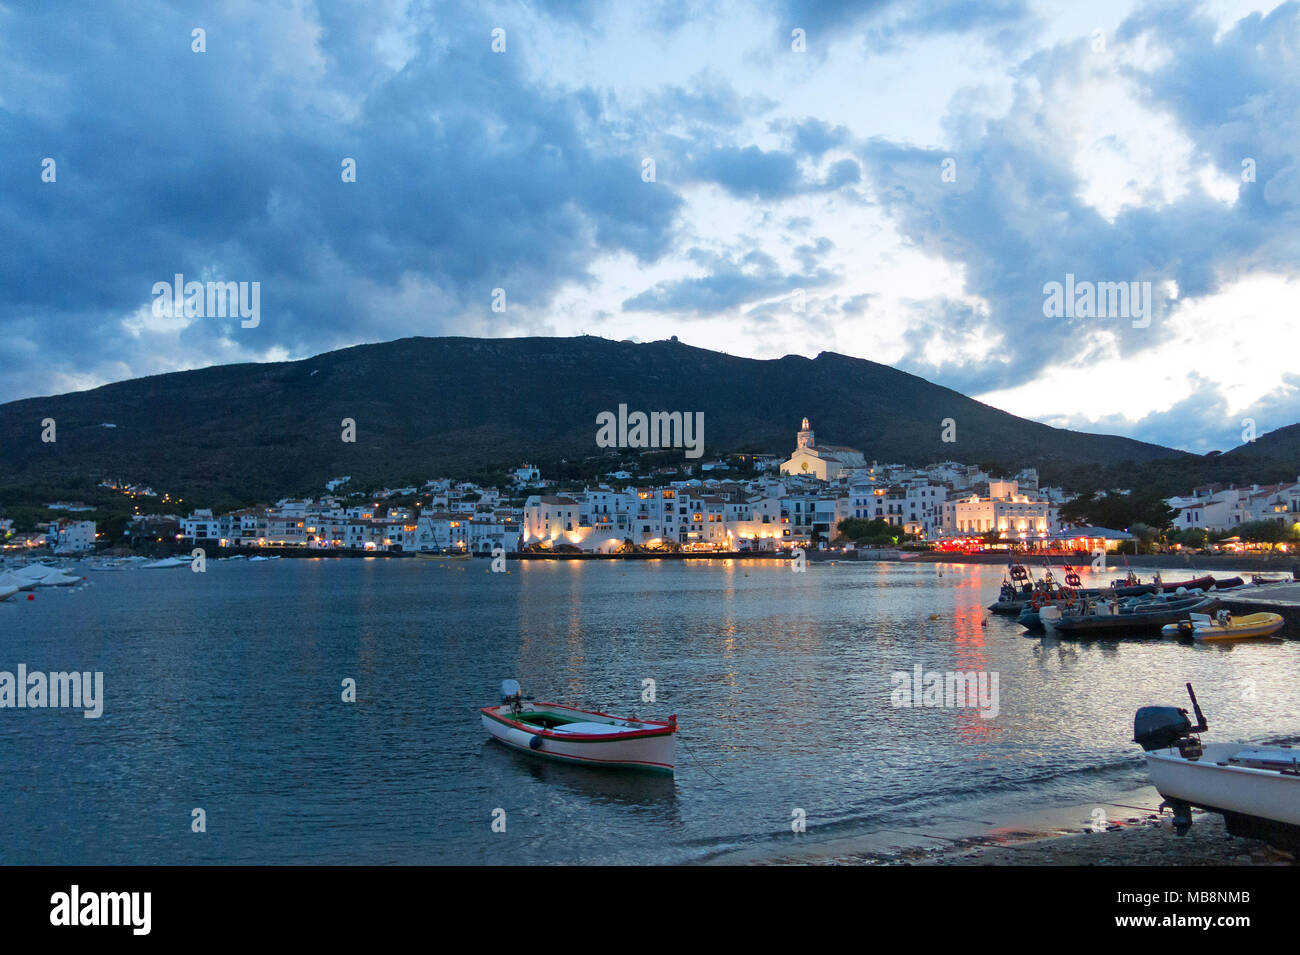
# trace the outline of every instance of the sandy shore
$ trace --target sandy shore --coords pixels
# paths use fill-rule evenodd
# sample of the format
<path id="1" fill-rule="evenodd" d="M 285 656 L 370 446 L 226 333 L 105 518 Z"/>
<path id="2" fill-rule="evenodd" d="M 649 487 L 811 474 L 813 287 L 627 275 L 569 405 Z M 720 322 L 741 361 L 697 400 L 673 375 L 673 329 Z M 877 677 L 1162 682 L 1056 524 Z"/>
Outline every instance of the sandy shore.
<path id="1" fill-rule="evenodd" d="M 932 818 L 912 826 L 823 841 L 796 840 L 779 849 L 769 845 L 724 853 L 705 862 L 711 865 L 737 865 L 1082 866 L 1242 866 L 1295 864 L 1291 858 L 1260 841 L 1228 836 L 1221 816 L 1194 810 L 1192 829 L 1183 837 L 1173 833 L 1170 813 L 1159 814 L 1160 796 L 1150 787 L 1114 794 L 1111 800 L 1093 804 L 981 814 L 977 805 L 958 815 Z M 1090 821 L 1098 808 L 1104 810 L 1107 828 L 1095 832 Z"/>
<path id="2" fill-rule="evenodd" d="M 1236 866 L 1293 864 L 1291 858 L 1256 840 L 1228 836 L 1221 817 L 1215 814 L 1196 813 L 1191 831 L 1180 837 L 1167 828 L 1169 817 L 1137 816 L 1111 825 L 1106 831 L 1044 837 L 1041 833 L 1024 833 L 1021 839 L 1005 834 L 997 840 L 975 838 L 964 844 L 938 849 L 904 851 L 893 859 L 869 858 L 846 858 L 823 860 L 828 864 L 1062 866 L 1090 865 L 1105 866 Z"/>

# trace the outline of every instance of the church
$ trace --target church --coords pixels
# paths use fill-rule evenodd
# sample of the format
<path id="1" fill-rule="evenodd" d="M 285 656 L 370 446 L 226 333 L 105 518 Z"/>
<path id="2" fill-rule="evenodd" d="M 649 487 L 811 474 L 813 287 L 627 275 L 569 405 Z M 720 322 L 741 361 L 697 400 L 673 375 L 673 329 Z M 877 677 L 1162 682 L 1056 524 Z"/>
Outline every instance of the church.
<path id="1" fill-rule="evenodd" d="M 867 467 L 862 451 L 847 447 L 831 445 L 817 445 L 808 418 L 803 418 L 802 428 L 797 435 L 797 445 L 790 459 L 781 464 L 781 474 L 812 476 L 824 481 L 834 481 L 846 470 Z"/>

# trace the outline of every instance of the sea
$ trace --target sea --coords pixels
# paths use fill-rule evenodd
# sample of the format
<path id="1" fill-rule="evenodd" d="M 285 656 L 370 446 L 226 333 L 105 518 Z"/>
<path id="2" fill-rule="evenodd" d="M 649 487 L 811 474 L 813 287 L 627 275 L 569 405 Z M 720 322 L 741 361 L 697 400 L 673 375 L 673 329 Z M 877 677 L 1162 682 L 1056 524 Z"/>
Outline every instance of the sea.
<path id="1" fill-rule="evenodd" d="M 1142 704 L 1187 705 L 1184 683 L 1193 683 L 1215 738 L 1264 741 L 1300 737 L 1300 643 L 1268 640 L 1199 647 L 1159 638 L 1081 642 L 1028 636 L 1015 621 L 988 614 L 1004 572 L 998 566 L 901 562 L 810 563 L 802 573 L 782 561 L 510 561 L 504 573 L 491 573 L 490 562 L 377 559 L 208 560 L 205 570 L 70 571 L 86 577 L 81 587 L 44 589 L 0 603 L 0 671 L 103 673 L 102 715 L 87 719 L 80 709 L 0 708 L 0 862 L 34 864 L 661 864 L 775 860 L 841 845 L 901 846 L 987 830 L 997 819 L 1076 806 L 1079 827 L 1119 812 L 1114 800 L 1147 784 L 1140 751 L 1131 741 L 1133 713 Z M 486 737 L 478 710 L 498 703 L 500 682 L 511 677 L 537 698 L 636 717 L 677 717 L 680 728 L 675 776 L 562 766 L 505 748 Z M 983 701 L 913 692 L 948 674 L 982 674 Z M 1115 574 L 1097 573 L 1084 584 L 1102 585 Z"/>

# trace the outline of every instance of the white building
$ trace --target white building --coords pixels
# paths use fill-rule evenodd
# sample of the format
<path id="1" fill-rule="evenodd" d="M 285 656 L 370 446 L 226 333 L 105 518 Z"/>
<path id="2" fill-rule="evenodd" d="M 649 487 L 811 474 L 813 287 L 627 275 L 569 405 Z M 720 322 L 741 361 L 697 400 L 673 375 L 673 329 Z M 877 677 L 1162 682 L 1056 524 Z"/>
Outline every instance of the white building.
<path id="1" fill-rule="evenodd" d="M 863 453 L 857 449 L 833 445 L 817 445 L 809 420 L 804 417 L 801 429 L 797 434 L 796 448 L 791 457 L 780 466 L 781 474 L 810 476 L 822 481 L 835 481 L 843 471 L 866 467 Z"/>
<path id="2" fill-rule="evenodd" d="M 46 538 L 46 543 L 54 554 L 70 554 L 87 552 L 94 548 L 96 535 L 96 523 L 92 521 L 75 521 L 64 517 L 50 523 Z"/>
<path id="3" fill-rule="evenodd" d="M 218 541 L 222 538 L 221 521 L 208 509 L 197 509 L 180 521 L 181 535 L 183 540 L 201 543 L 214 540 Z"/>
<path id="4" fill-rule="evenodd" d="M 990 496 L 984 497 L 974 494 L 960 496 L 943 504 L 942 533 L 946 536 L 960 536 L 977 535 L 993 531 L 1008 539 L 1021 538 L 1029 539 L 1050 535 L 1059 529 L 1058 508 L 1053 502 L 1019 494 L 1017 481 L 990 481 Z"/>

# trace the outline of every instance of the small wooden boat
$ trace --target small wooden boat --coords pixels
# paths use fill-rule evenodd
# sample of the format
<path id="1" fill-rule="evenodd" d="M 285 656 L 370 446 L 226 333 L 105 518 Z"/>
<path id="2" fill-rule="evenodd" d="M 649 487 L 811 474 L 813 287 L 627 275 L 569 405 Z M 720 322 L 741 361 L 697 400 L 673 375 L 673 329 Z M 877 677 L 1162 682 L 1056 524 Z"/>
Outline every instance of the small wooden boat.
<path id="1" fill-rule="evenodd" d="M 669 773 L 675 772 L 676 715 L 665 720 L 624 718 L 550 702 L 536 702 L 522 696 L 517 681 L 507 680 L 502 683 L 502 705 L 481 708 L 481 722 L 489 736 L 513 749 L 564 762 L 602 768 L 626 768 Z"/>
<path id="2" fill-rule="evenodd" d="M 1300 749 L 1279 745 L 1268 746 L 1238 743 L 1203 744 L 1195 734 L 1203 733 L 1208 726 L 1190 684 L 1186 684 L 1198 722 L 1192 726 L 1185 709 L 1170 707 L 1141 707 L 1134 719 L 1134 741 L 1142 745 L 1152 783 L 1173 811 L 1175 832 L 1183 836 L 1192 824 L 1192 806 L 1223 815 L 1229 834 L 1259 839 L 1293 852 L 1300 848 Z"/>
<path id="3" fill-rule="evenodd" d="M 1228 610 L 1220 610 L 1215 616 L 1199 613 L 1190 614 L 1189 619 L 1162 627 L 1162 635 L 1202 640 L 1226 640 L 1272 636 L 1281 630 L 1285 622 L 1280 613 L 1260 612 L 1235 617 Z"/>
<path id="4" fill-rule="evenodd" d="M 471 559 L 471 555 L 464 553 L 446 553 L 416 552 L 415 557 L 422 560 L 451 561 L 466 561 Z"/>

